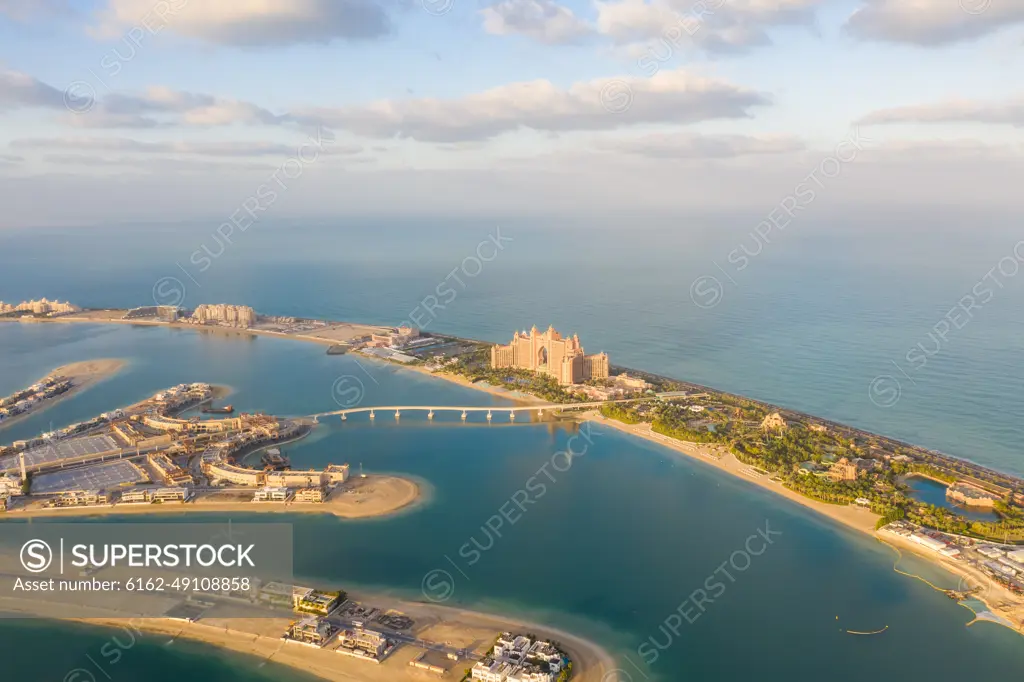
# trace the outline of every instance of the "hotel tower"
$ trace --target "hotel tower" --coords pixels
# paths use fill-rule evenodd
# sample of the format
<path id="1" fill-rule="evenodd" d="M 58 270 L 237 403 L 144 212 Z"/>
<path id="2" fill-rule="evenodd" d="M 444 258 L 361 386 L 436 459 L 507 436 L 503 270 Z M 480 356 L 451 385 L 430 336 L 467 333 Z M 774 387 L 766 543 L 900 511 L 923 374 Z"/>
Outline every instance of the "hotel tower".
<path id="1" fill-rule="evenodd" d="M 552 376 L 562 385 L 576 384 L 591 379 L 600 379 L 609 377 L 609 361 L 607 353 L 586 356 L 578 337 L 563 338 L 552 326 L 542 333 L 534 326 L 530 332 L 516 332 L 510 345 L 494 345 L 491 350 L 491 368 L 514 368 L 528 370 Z"/>

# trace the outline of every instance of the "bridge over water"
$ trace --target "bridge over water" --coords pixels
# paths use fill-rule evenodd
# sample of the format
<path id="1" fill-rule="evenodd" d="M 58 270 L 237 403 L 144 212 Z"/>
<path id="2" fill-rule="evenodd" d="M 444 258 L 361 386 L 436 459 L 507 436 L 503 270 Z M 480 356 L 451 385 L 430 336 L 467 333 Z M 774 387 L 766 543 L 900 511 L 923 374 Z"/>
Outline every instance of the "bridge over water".
<path id="1" fill-rule="evenodd" d="M 528 413 L 535 412 L 539 415 L 545 412 L 559 412 L 570 410 L 592 408 L 611 403 L 628 403 L 656 399 L 656 397 L 649 397 L 578 403 L 545 403 L 532 405 L 503 407 L 491 406 L 486 407 L 474 406 L 428 406 L 423 405 L 355 407 L 314 414 L 307 417 L 318 423 L 319 419 L 339 415 L 343 421 L 351 414 L 369 413 L 370 419 L 375 419 L 377 412 L 393 413 L 396 419 L 400 418 L 402 412 L 426 412 L 428 419 L 433 419 L 435 412 L 450 412 L 461 413 L 462 420 L 467 420 L 470 413 L 486 413 L 486 420 L 491 421 L 496 413 L 508 413 L 510 421 L 514 421 L 517 413 Z"/>

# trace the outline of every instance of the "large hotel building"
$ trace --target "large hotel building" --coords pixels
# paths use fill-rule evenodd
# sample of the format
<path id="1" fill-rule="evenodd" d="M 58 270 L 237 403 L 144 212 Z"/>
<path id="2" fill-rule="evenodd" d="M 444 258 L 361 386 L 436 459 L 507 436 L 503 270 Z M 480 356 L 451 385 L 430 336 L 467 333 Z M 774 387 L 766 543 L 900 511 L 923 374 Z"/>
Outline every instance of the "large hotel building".
<path id="1" fill-rule="evenodd" d="M 552 326 L 542 333 L 534 326 L 530 332 L 516 332 L 510 344 L 504 346 L 496 345 L 491 348 L 491 368 L 513 368 L 529 370 L 552 376 L 562 385 L 572 385 L 591 379 L 601 379 L 609 377 L 609 361 L 607 353 L 586 356 L 577 335 L 564 339 Z"/>

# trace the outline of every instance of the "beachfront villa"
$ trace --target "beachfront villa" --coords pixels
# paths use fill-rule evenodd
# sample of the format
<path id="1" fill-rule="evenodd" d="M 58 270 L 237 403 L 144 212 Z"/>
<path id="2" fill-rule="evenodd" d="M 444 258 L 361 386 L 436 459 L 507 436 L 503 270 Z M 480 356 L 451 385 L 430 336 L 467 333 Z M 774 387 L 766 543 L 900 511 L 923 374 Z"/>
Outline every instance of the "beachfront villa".
<path id="1" fill-rule="evenodd" d="M 286 632 L 285 638 L 291 640 L 308 644 L 319 647 L 325 646 L 332 637 L 336 629 L 327 620 L 317 617 L 308 617 L 291 625 Z"/>
<path id="2" fill-rule="evenodd" d="M 567 663 L 566 657 L 550 642 L 532 639 L 523 635 L 513 635 L 506 632 L 499 636 L 490 654 L 486 656 L 471 669 L 471 679 L 483 682 L 554 682 Z"/>
<path id="3" fill-rule="evenodd" d="M 529 333 L 516 331 L 510 345 L 494 345 L 491 350 L 491 367 L 523 369 L 551 376 L 561 385 L 569 385 L 581 383 L 590 379 L 608 379 L 610 365 L 607 353 L 586 356 L 578 337 L 563 338 L 551 325 L 543 334 L 534 326 Z"/>

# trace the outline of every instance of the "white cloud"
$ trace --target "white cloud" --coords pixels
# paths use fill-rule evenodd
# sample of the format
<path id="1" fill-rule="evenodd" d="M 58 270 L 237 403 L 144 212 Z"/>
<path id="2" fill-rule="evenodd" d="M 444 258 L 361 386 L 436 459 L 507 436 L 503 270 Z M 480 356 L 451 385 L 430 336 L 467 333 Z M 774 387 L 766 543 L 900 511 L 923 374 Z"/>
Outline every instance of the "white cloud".
<path id="1" fill-rule="evenodd" d="M 88 128 L 152 128 L 176 125 L 200 127 L 212 127 L 236 124 L 249 125 L 282 125 L 291 122 L 287 115 L 277 115 L 252 103 L 209 95 L 175 90 L 164 87 L 150 87 L 141 94 L 111 94 L 97 101 L 93 107 L 71 119 L 76 126 Z"/>
<path id="2" fill-rule="evenodd" d="M 564 90 L 546 80 L 509 84 L 449 101 L 430 98 L 382 101 L 365 105 L 328 109 L 321 108 L 295 112 L 296 118 L 346 130 L 361 135 L 379 138 L 406 137 L 422 141 L 451 142 L 487 139 L 522 128 L 555 132 L 615 129 L 643 123 L 664 123 L 687 124 L 705 120 L 747 118 L 751 108 L 771 103 L 768 95 L 720 81 L 694 75 L 683 70 L 665 70 L 650 78 L 627 76 L 617 79 L 601 79 L 576 83 Z"/>
<path id="3" fill-rule="evenodd" d="M 755 155 L 792 153 L 806 150 L 805 141 L 793 136 L 783 136 L 709 135 L 686 133 L 660 133 L 628 138 L 603 139 L 596 144 L 598 149 L 653 158 L 682 159 L 727 159 Z"/>
<path id="4" fill-rule="evenodd" d="M 864 6 L 857 9 L 846 22 L 846 29 L 861 38 L 926 46 L 942 45 L 980 37 L 1010 25 L 1024 22 L 1024 0 L 865 0 Z"/>
<path id="5" fill-rule="evenodd" d="M 860 123 L 868 125 L 903 123 L 977 123 L 1007 125 L 1024 128 L 1024 95 L 1005 100 L 985 102 L 961 99 L 929 104 L 884 109 L 872 112 L 860 119 Z"/>
<path id="6" fill-rule="evenodd" d="M 215 44 L 256 47 L 308 43 L 328 43 L 338 39 L 358 40 L 376 38 L 390 33 L 392 27 L 389 10 L 409 4 L 401 0 L 232 0 L 108 0 L 107 6 L 98 15 L 93 33 L 102 37 L 117 37 L 133 26 L 165 26 L 169 31 Z"/>
<path id="7" fill-rule="evenodd" d="M 143 141 L 127 138 L 98 137 L 73 137 L 69 138 L 22 138 L 11 141 L 9 147 L 14 150 L 54 150 L 88 152 L 113 152 L 154 155 L 191 155 L 217 157 L 276 156 L 282 157 L 295 156 L 300 145 L 255 141 L 195 142 L 178 141 L 170 142 Z M 354 145 L 325 145 L 320 153 L 331 154 L 354 154 L 362 151 L 362 147 Z"/>
<path id="8" fill-rule="evenodd" d="M 0 70 L 0 111 L 26 107 L 64 108 L 64 93 L 37 79 L 20 72 Z"/>
<path id="9" fill-rule="evenodd" d="M 611 0 L 597 1 L 597 30 L 619 44 L 646 43 L 648 51 L 672 52 L 676 49 L 691 47 L 711 53 L 739 52 L 757 46 L 772 43 L 767 30 L 778 26 L 810 23 L 815 10 L 822 0 Z"/>
<path id="10" fill-rule="evenodd" d="M 575 42 L 589 34 L 592 29 L 569 9 L 551 0 L 504 0 L 480 10 L 485 32 L 496 35 L 520 34 L 546 44 L 563 44 Z"/>

